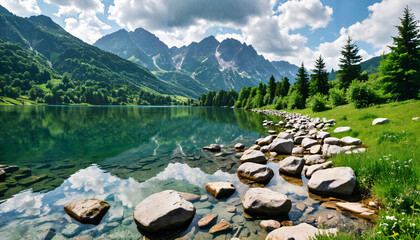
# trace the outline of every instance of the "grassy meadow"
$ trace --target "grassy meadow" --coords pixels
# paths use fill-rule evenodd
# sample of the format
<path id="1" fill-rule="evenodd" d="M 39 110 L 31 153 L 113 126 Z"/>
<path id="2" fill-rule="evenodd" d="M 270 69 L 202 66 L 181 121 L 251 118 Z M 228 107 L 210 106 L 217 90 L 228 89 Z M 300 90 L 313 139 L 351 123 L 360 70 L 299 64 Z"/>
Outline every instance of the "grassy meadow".
<path id="1" fill-rule="evenodd" d="M 420 101 L 411 100 L 407 101 L 372 106 L 367 108 L 357 109 L 350 105 L 345 105 L 320 112 L 314 113 L 309 109 L 295 110 L 291 111 L 314 117 L 335 119 L 337 124 L 328 130 L 333 137 L 351 136 L 361 139 L 368 150 L 364 153 L 347 155 L 343 154 L 335 156 L 331 159 L 335 166 L 349 166 L 355 171 L 357 178 L 357 190 L 367 199 L 376 199 L 380 204 L 382 210 L 375 229 L 364 233 L 360 236 L 347 232 L 332 236 L 319 236 L 317 239 L 420 239 L 420 164 L 419 160 L 420 152 L 419 144 L 420 120 L 415 121 L 411 118 L 420 117 Z M 389 122 L 385 124 L 372 126 L 372 120 L 382 117 L 388 118 Z M 333 133 L 335 127 L 351 126 L 352 131 L 343 133 Z"/>

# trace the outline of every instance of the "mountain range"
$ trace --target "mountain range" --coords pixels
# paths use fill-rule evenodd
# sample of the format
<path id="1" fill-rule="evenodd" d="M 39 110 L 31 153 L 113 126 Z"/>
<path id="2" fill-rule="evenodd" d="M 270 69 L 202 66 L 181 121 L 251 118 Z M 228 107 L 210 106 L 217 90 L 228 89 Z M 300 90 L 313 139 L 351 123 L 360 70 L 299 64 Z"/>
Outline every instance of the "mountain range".
<path id="1" fill-rule="evenodd" d="M 129 32 L 123 29 L 105 36 L 93 44 L 103 50 L 114 53 L 123 58 L 131 61 L 150 70 L 161 79 L 174 83 L 187 84 L 192 84 L 203 87 L 210 90 L 218 90 L 222 89 L 226 90 L 235 89 L 239 91 L 242 87 L 249 86 L 256 86 L 260 81 L 267 83 L 272 74 L 278 81 L 283 77 L 288 77 L 293 83 L 298 67 L 285 61 L 270 62 L 257 52 L 252 46 L 231 38 L 219 42 L 214 36 L 210 36 L 198 42 L 194 42 L 187 46 L 170 48 L 156 36 L 143 28 L 137 28 L 136 30 Z"/>

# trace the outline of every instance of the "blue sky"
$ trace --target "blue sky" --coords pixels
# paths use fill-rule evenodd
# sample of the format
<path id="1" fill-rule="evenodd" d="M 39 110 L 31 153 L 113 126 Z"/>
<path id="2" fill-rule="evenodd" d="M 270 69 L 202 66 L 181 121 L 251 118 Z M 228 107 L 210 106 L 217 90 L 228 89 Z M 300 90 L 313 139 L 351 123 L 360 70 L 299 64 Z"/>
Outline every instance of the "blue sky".
<path id="1" fill-rule="evenodd" d="M 392 42 L 391 36 L 396 35 L 395 25 L 399 24 L 399 18 L 402 14 L 403 8 L 407 5 L 412 9 L 416 17 L 420 20 L 420 1 L 415 0 L 253 0 L 0 0 L 0 4 L 16 15 L 27 16 L 43 14 L 49 16 L 69 32 L 88 43 L 93 43 L 102 36 L 124 28 L 130 31 L 141 26 L 156 35 L 170 47 L 186 45 L 213 34 L 219 41 L 231 37 L 251 45 L 269 60 L 285 60 L 298 65 L 303 62 L 311 68 L 315 59 L 320 55 L 324 56 L 328 68 L 337 68 L 340 50 L 349 34 L 360 48 L 360 53 L 365 60 L 383 53 Z"/>

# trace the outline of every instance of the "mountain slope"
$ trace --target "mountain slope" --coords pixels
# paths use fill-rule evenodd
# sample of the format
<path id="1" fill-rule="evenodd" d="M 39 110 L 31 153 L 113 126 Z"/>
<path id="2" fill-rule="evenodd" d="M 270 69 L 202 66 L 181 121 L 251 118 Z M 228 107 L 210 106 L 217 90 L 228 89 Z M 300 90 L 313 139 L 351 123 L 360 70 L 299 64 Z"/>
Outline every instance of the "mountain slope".
<path id="1" fill-rule="evenodd" d="M 372 74 L 378 72 L 378 68 L 382 60 L 382 56 L 378 56 L 367 60 L 360 63 L 361 67 L 361 72 L 368 71 L 368 74 Z M 336 79 L 338 72 L 336 71 L 334 72 L 330 72 L 329 75 L 329 80 L 333 80 Z"/>
<path id="2" fill-rule="evenodd" d="M 167 71 L 171 74 L 177 73 L 175 78 L 184 78 L 188 77 L 210 90 L 218 90 L 222 89 L 226 90 L 235 89 L 238 91 L 243 87 L 248 86 L 256 86 L 260 81 L 267 82 L 272 74 L 279 82 L 282 77 L 287 77 L 294 82 L 295 72 L 299 67 L 286 62 L 271 62 L 267 60 L 261 55 L 259 55 L 251 45 L 247 45 L 234 39 L 226 39 L 219 43 L 216 38 L 212 36 L 206 38 L 199 42 L 194 42 L 189 45 L 180 48 L 174 47 L 169 49 L 166 44 L 161 41 L 154 35 L 143 28 L 139 28 L 132 32 L 121 30 L 103 37 L 97 41 L 94 45 L 104 50 L 112 52 L 124 58 L 136 63 L 153 71 L 159 71 L 161 77 L 163 72 Z M 179 74 L 188 75 L 182 77 Z"/>
<path id="3" fill-rule="evenodd" d="M 192 96 L 197 97 L 197 93 L 190 95 L 184 92 L 191 92 L 182 86 L 161 80 L 155 77 L 152 73 L 136 64 L 93 46 L 85 43 L 67 32 L 49 18 L 43 15 L 24 18 L 13 15 L 6 12 L 6 14 L 0 14 L 0 39 L 11 42 L 18 43 L 25 47 L 36 51 L 42 54 L 52 63 L 52 67 L 60 74 L 69 73 L 71 78 L 82 81 L 86 81 L 90 79 L 111 83 L 132 84 L 140 87 L 144 90 L 157 93 L 177 95 Z"/>

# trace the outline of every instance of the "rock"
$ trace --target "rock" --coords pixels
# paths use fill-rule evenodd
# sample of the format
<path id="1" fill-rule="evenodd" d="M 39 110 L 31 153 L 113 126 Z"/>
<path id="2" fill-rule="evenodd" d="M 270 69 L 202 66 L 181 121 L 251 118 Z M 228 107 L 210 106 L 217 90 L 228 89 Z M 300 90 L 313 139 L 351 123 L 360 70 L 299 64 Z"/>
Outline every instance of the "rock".
<path id="1" fill-rule="evenodd" d="M 323 156 L 327 158 L 332 156 L 346 151 L 345 149 L 339 146 L 335 145 L 324 144 L 323 147 Z"/>
<path id="2" fill-rule="evenodd" d="M 280 222 L 279 222 L 275 220 L 263 220 L 260 222 L 260 226 L 267 231 L 271 231 L 275 229 L 280 228 L 281 226 Z"/>
<path id="3" fill-rule="evenodd" d="M 358 213 L 358 214 L 366 212 L 369 213 L 374 213 L 374 211 L 369 209 L 365 207 L 360 203 L 354 202 L 337 202 L 336 205 L 337 206 L 340 208 L 344 209 L 351 212 Z"/>
<path id="4" fill-rule="evenodd" d="M 228 206 L 225 208 L 227 212 L 231 213 L 235 213 L 236 211 L 236 207 L 234 206 Z"/>
<path id="5" fill-rule="evenodd" d="M 9 166 L 5 165 L 2 165 L 4 166 L 0 167 L 2 169 L 7 173 L 11 173 L 16 171 L 19 170 L 19 167 L 14 165 Z"/>
<path id="6" fill-rule="evenodd" d="M 269 151 L 269 146 L 267 145 L 263 146 L 260 148 L 261 153 L 262 152 L 265 153 Z"/>
<path id="7" fill-rule="evenodd" d="M 282 132 L 278 134 L 277 138 L 280 139 L 293 139 L 293 135 L 289 133 L 285 132 Z"/>
<path id="8" fill-rule="evenodd" d="M 320 139 L 322 140 L 326 138 L 330 137 L 330 133 L 328 132 L 322 131 L 320 131 L 315 134 L 316 139 Z"/>
<path id="9" fill-rule="evenodd" d="M 276 157 L 278 154 L 275 152 L 270 152 L 270 156 L 272 157 Z"/>
<path id="10" fill-rule="evenodd" d="M 350 195 L 353 193 L 356 183 L 356 177 L 353 170 L 349 167 L 337 167 L 335 168 L 319 170 L 312 174 L 311 178 L 308 182 L 308 186 L 309 190 L 316 193 L 320 193 L 328 195 Z"/>
<path id="11" fill-rule="evenodd" d="M 278 132 L 274 130 L 268 130 L 268 133 L 271 134 L 276 134 Z"/>
<path id="12" fill-rule="evenodd" d="M 40 240 L 51 240 L 56 234 L 56 233 L 55 229 L 49 228 L 51 229 L 47 229 L 42 231 L 37 234 L 37 239 Z"/>
<path id="13" fill-rule="evenodd" d="M 333 163 L 330 161 L 320 164 L 316 164 L 309 167 L 308 168 L 305 174 L 306 177 L 309 178 L 313 175 L 312 174 L 319 170 L 325 169 L 331 167 L 332 167 Z"/>
<path id="14" fill-rule="evenodd" d="M 258 145 L 254 145 L 252 146 L 247 150 L 260 150 L 261 147 Z"/>
<path id="15" fill-rule="evenodd" d="M 291 139 L 280 139 L 276 138 L 270 145 L 270 150 L 279 154 L 291 154 L 294 146 L 293 140 Z"/>
<path id="16" fill-rule="evenodd" d="M 304 203 L 300 202 L 296 205 L 296 208 L 302 212 L 306 209 L 306 205 Z"/>
<path id="17" fill-rule="evenodd" d="M 306 149 L 319 144 L 318 141 L 315 140 L 310 138 L 304 138 L 302 141 L 301 145 Z"/>
<path id="18" fill-rule="evenodd" d="M 198 221 L 198 226 L 201 228 L 206 228 L 211 226 L 212 225 L 213 225 L 217 218 L 217 215 L 215 214 L 210 214 L 212 215 L 208 215 L 202 218 Z"/>
<path id="19" fill-rule="evenodd" d="M 308 137 L 310 137 L 305 135 L 303 136 L 296 136 L 294 139 L 294 143 L 300 145 L 301 144 L 303 139 Z"/>
<path id="20" fill-rule="evenodd" d="M 35 176 L 30 176 L 26 178 L 20 179 L 18 182 L 19 185 L 28 186 L 41 181 L 45 179 L 46 177 L 47 179 L 47 175 L 45 174 L 41 174 L 43 175 Z"/>
<path id="21" fill-rule="evenodd" d="M 89 235 L 83 235 L 81 236 L 77 236 L 70 239 L 71 240 L 93 240 L 93 237 Z"/>
<path id="22" fill-rule="evenodd" d="M 222 198 L 226 198 L 230 196 L 235 192 L 235 188 L 233 184 L 228 182 L 211 182 L 205 185 L 206 190 L 216 198 L 218 199 Z"/>
<path id="23" fill-rule="evenodd" d="M 333 137 L 329 137 L 324 139 L 324 144 L 335 145 L 339 145 L 340 143 L 340 139 Z"/>
<path id="24" fill-rule="evenodd" d="M 359 145 L 361 144 L 361 140 L 359 139 L 348 136 L 341 138 L 340 143 L 343 145 Z"/>
<path id="25" fill-rule="evenodd" d="M 308 165 L 324 163 L 325 161 L 322 157 L 322 155 L 316 154 L 315 155 L 305 156 L 305 163 Z"/>
<path id="26" fill-rule="evenodd" d="M 369 206 L 373 208 L 377 208 L 377 206 L 375 202 L 371 201 L 368 203 Z"/>
<path id="27" fill-rule="evenodd" d="M 270 168 L 266 166 L 261 164 L 253 163 L 247 162 L 249 163 L 245 163 L 240 166 L 239 167 L 237 171 L 238 172 L 238 176 L 253 180 L 253 181 L 258 182 L 269 182 L 274 175 L 274 172 Z"/>
<path id="28" fill-rule="evenodd" d="M 334 131 L 334 133 L 340 133 L 344 132 L 351 131 L 351 128 L 349 127 L 337 127 Z"/>
<path id="29" fill-rule="evenodd" d="M 149 232 L 155 232 L 182 227 L 189 224 L 192 220 L 195 214 L 195 208 L 193 204 L 183 199 L 176 190 L 167 190 L 151 195 L 138 204 L 135 208 L 133 216 L 138 227 Z"/>
<path id="30" fill-rule="evenodd" d="M 211 144 L 208 146 L 203 147 L 204 150 L 213 151 L 219 151 L 221 150 L 221 146 L 218 144 Z"/>
<path id="31" fill-rule="evenodd" d="M 315 145 L 310 148 L 310 153 L 313 154 L 317 154 L 321 152 L 321 145 L 317 144 L 319 145 Z"/>
<path id="32" fill-rule="evenodd" d="M 0 169 L 0 181 L 4 181 L 6 178 L 6 172 L 2 169 Z"/>
<path id="33" fill-rule="evenodd" d="M 260 146 L 263 146 L 268 145 L 272 142 L 275 137 L 275 136 L 270 135 L 266 137 L 261 139 L 257 140 L 256 144 Z"/>
<path id="34" fill-rule="evenodd" d="M 269 189 L 263 188 L 252 188 L 248 190 L 243 198 L 242 203 L 245 211 L 250 214 L 257 215 L 270 215 L 274 216 L 281 215 L 287 215 L 292 207 L 291 200 L 285 195 L 281 193 L 273 191 Z"/>
<path id="35" fill-rule="evenodd" d="M 279 172 L 282 173 L 292 175 L 297 175 L 301 174 L 303 168 L 305 164 L 305 160 L 302 158 L 291 156 L 286 158 L 279 163 Z"/>
<path id="36" fill-rule="evenodd" d="M 97 224 L 99 223 L 110 207 L 110 206 L 107 202 L 96 199 L 85 199 L 75 202 L 71 203 L 65 206 L 64 209 L 68 214 L 76 220 L 82 223 Z"/>
<path id="37" fill-rule="evenodd" d="M 221 221 L 212 227 L 209 231 L 209 233 L 213 233 L 211 234 L 218 233 L 232 230 L 232 225 L 224 219 L 221 220 Z"/>
<path id="38" fill-rule="evenodd" d="M 247 150 L 242 156 L 240 159 L 241 163 L 251 162 L 258 163 L 266 163 L 267 161 L 266 157 L 265 156 L 261 151 L 255 150 Z"/>
<path id="39" fill-rule="evenodd" d="M 72 224 L 67 225 L 62 232 L 63 235 L 67 237 L 71 237 L 77 234 L 81 231 L 81 228 L 76 224 L 72 223 Z"/>
<path id="40" fill-rule="evenodd" d="M 191 202 L 195 202 L 199 200 L 200 200 L 200 198 L 201 196 L 195 194 L 182 192 L 178 192 L 181 197 L 186 200 Z"/>
<path id="41" fill-rule="evenodd" d="M 235 143 L 234 149 L 241 150 L 245 148 L 245 145 L 241 143 L 237 143 L 236 145 Z"/>
<path id="42" fill-rule="evenodd" d="M 302 147 L 294 147 L 292 150 L 292 154 L 295 155 L 300 155 L 304 154 L 305 149 Z"/>
<path id="43" fill-rule="evenodd" d="M 420 117 L 414 117 L 413 116 L 412 121 L 416 121 L 420 120 Z"/>
<path id="44" fill-rule="evenodd" d="M 293 222 L 289 220 L 284 220 L 286 221 L 282 221 L 281 224 L 282 227 L 289 226 L 293 226 Z"/>
<path id="45" fill-rule="evenodd" d="M 203 195 L 200 197 L 200 201 L 203 202 L 208 200 L 208 196 L 207 195 Z"/>
<path id="46" fill-rule="evenodd" d="M 337 229 L 319 229 L 310 225 L 306 223 L 302 223 L 296 226 L 286 227 L 282 227 L 271 232 L 267 235 L 266 240 L 306 240 L 314 238 L 319 234 L 333 234 L 337 232 Z"/>
<path id="47" fill-rule="evenodd" d="M 377 118 L 372 121 L 372 125 L 383 124 L 387 123 L 390 121 L 386 118 Z"/>

